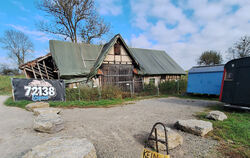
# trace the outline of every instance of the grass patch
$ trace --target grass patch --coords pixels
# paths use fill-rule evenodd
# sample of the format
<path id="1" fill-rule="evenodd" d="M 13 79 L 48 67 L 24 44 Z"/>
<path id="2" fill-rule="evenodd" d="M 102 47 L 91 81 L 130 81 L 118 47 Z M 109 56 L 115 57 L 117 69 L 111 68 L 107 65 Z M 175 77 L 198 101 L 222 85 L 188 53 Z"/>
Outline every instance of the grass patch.
<path id="1" fill-rule="evenodd" d="M 213 124 L 214 130 L 208 134 L 211 136 L 216 139 L 220 141 L 221 145 L 220 144 L 219 151 L 222 152 L 225 156 L 232 157 L 245 158 L 250 157 L 250 113 L 248 112 L 241 111 L 232 109 L 226 109 L 220 106 L 216 106 L 218 107 L 212 107 L 207 110 L 207 111 L 199 113 L 196 116 L 200 119 L 212 122 Z M 209 120 L 205 118 L 206 114 L 211 110 L 218 110 L 224 112 L 228 117 L 229 118 L 223 121 L 217 121 Z"/>
<path id="2" fill-rule="evenodd" d="M 69 101 L 61 102 L 57 101 L 53 102 L 49 102 L 50 106 L 53 107 L 108 107 L 114 105 L 122 104 L 128 101 L 132 101 L 134 99 L 128 98 L 126 99 L 109 99 L 105 100 L 91 101 Z M 17 101 L 15 102 L 12 97 L 11 97 L 7 99 L 4 104 L 8 106 L 23 108 L 25 108 L 26 105 L 30 103 L 32 103 L 32 101 L 24 101 L 26 100 L 21 101 Z"/>
<path id="3" fill-rule="evenodd" d="M 8 95 L 12 94 L 11 78 L 24 78 L 24 77 L 23 75 L 15 76 L 10 76 L 0 75 L 0 95 Z"/>

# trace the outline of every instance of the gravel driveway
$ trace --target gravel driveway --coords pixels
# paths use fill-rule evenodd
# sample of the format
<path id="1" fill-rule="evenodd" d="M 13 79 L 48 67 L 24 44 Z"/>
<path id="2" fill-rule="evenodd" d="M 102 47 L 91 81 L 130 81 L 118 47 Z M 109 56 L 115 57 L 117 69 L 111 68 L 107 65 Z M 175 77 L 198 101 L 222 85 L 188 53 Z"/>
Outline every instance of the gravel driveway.
<path id="1" fill-rule="evenodd" d="M 179 119 L 187 119 L 194 118 L 192 115 L 196 112 L 204 110 L 207 106 L 219 104 L 218 102 L 212 101 L 208 101 L 172 98 L 150 99 L 133 102 L 134 104 L 123 105 L 110 108 L 95 108 L 81 109 L 77 108 L 71 109 L 63 109 L 63 110 L 61 115 L 65 122 L 65 129 L 57 134 L 48 134 L 35 132 L 32 128 L 34 117 L 32 113 L 15 107 L 7 107 L 3 105 L 3 102 L 7 97 L 0 96 L 0 152 L 1 158 L 12 158 L 20 157 L 32 147 L 45 142 L 53 137 L 60 136 L 65 136 L 86 137 L 95 145 L 97 152 L 98 158 L 139 158 L 143 148 L 144 142 L 154 123 L 159 121 L 165 123 L 170 127 Z M 171 158 L 178 158 L 211 157 L 211 154 L 215 154 L 214 150 L 217 142 L 207 138 L 203 138 L 182 132 L 178 131 L 183 136 L 184 140 L 183 145 L 173 150 L 170 150 Z"/>

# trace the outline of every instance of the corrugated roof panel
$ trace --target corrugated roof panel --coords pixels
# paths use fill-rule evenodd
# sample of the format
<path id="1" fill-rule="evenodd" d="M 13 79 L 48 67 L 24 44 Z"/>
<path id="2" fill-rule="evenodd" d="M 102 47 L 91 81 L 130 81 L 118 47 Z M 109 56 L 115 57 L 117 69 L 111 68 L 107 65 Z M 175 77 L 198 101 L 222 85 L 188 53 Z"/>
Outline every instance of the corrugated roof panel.
<path id="1" fill-rule="evenodd" d="M 224 65 L 217 65 L 213 66 L 200 66 L 192 67 L 189 71 L 188 73 L 198 73 L 213 72 L 219 72 L 224 71 Z"/>
<path id="2" fill-rule="evenodd" d="M 145 49 L 135 48 L 130 48 L 130 49 L 141 67 L 146 75 L 166 74 L 186 74 L 184 70 L 164 51 L 158 50 Z"/>
<path id="3" fill-rule="evenodd" d="M 90 69 L 93 67 L 102 47 L 97 45 L 92 45 L 81 43 L 82 44 L 76 43 L 67 42 L 52 40 L 49 41 L 50 45 L 50 51 L 54 60 L 55 61 L 57 66 L 60 71 L 60 75 L 61 77 L 72 76 L 86 76 L 90 73 Z"/>

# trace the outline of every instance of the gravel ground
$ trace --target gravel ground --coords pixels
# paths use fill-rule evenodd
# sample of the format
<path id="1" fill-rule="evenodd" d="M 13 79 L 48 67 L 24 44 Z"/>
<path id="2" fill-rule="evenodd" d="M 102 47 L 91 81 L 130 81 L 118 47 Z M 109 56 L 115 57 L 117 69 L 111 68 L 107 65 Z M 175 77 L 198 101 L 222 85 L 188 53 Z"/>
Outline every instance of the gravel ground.
<path id="1" fill-rule="evenodd" d="M 97 152 L 98 158 L 139 158 L 143 149 L 144 142 L 154 123 L 159 121 L 167 124 L 168 126 L 173 128 L 173 124 L 179 119 L 189 119 L 194 118 L 192 115 L 197 112 L 204 110 L 207 106 L 219 104 L 218 102 L 210 101 L 170 98 L 152 99 L 137 101 L 133 104 L 123 105 L 110 108 L 95 108 L 81 109 L 77 108 L 71 109 L 63 109 L 62 114 L 61 115 L 65 122 L 65 129 L 59 133 L 53 134 L 38 133 L 32 129 L 34 117 L 32 113 L 15 107 L 7 107 L 3 105 L 3 102 L 7 97 L 0 96 L 0 152 L 1 158 L 12 158 L 20 157 L 29 150 L 29 149 L 50 139 L 57 136 L 65 136 L 86 137 L 95 145 Z M 170 150 L 170 154 L 172 158 L 179 158 L 210 157 L 216 157 L 215 147 L 218 143 L 214 140 L 197 136 L 179 131 L 176 131 L 183 136 L 184 140 L 183 145 L 178 147 L 174 150 Z"/>

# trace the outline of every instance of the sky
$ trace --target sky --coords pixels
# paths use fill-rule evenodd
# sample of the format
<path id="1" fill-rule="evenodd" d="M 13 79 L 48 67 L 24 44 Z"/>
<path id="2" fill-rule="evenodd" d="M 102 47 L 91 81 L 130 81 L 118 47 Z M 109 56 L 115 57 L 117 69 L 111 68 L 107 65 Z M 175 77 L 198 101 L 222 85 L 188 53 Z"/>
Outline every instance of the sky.
<path id="1" fill-rule="evenodd" d="M 228 61 L 227 56 L 227 50 L 244 35 L 250 35 L 250 0 L 96 0 L 96 8 L 102 18 L 111 25 L 111 30 L 108 37 L 112 39 L 112 35 L 120 33 L 125 40 L 128 46 L 132 47 L 154 49 L 164 50 L 186 71 L 197 64 L 197 60 L 202 52 L 209 50 L 214 50 L 220 52 L 224 58 L 224 63 Z M 31 40 L 34 44 L 34 51 L 30 59 L 44 55 L 49 52 L 49 40 L 57 37 L 39 31 L 36 24 L 39 20 L 49 20 L 47 16 L 36 8 L 35 0 L 5 0 L 0 2 L 0 37 L 2 37 L 6 29 L 13 29 L 21 31 L 28 35 Z M 11 66 L 15 63 L 8 58 L 7 51 L 0 47 L 0 62 Z"/>

